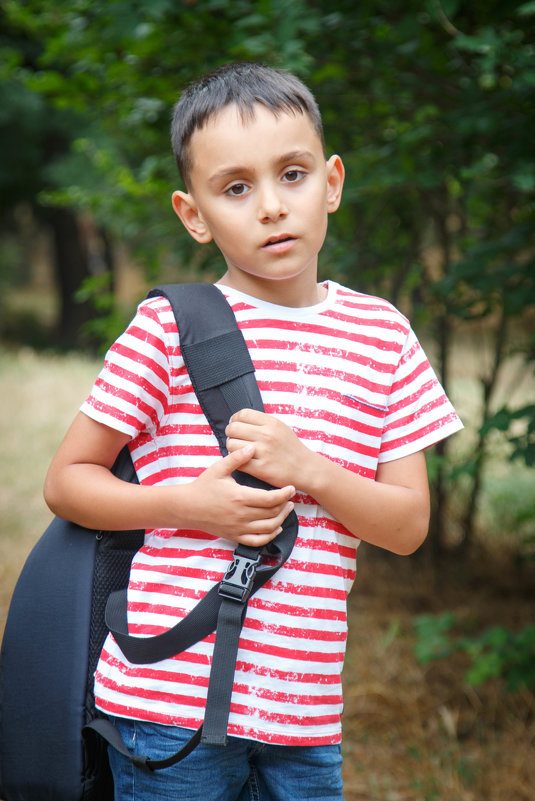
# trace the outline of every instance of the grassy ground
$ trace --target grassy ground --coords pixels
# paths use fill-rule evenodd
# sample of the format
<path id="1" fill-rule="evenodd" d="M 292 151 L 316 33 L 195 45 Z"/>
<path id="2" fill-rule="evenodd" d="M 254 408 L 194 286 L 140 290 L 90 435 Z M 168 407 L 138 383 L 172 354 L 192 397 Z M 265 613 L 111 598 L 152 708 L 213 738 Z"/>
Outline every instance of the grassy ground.
<path id="1" fill-rule="evenodd" d="M 2 632 L 7 604 L 17 575 L 30 548 L 52 518 L 42 498 L 42 486 L 48 465 L 78 407 L 90 389 L 98 369 L 98 363 L 77 354 L 62 356 L 41 356 L 27 348 L 13 353 L 0 350 L 0 383 L 2 387 L 2 414 L 0 420 L 0 438 L 3 454 L 0 464 L 0 625 Z"/>
<path id="2" fill-rule="evenodd" d="M 445 562 L 437 574 L 423 559 L 385 556 L 363 545 L 360 555 L 358 580 L 350 599 L 350 634 L 345 672 L 344 764 L 347 801 L 530 801 L 535 795 L 535 699 L 531 692 L 508 693 L 498 680 L 478 689 L 469 688 L 462 679 L 466 666 L 461 656 L 423 666 L 413 658 L 413 616 L 452 609 L 463 619 L 469 618 L 476 631 L 499 622 L 516 628 L 533 619 L 533 576 L 516 571 L 503 552 L 488 553 L 473 566 Z M 77 355 L 37 355 L 30 349 L 9 352 L 0 350 L 0 380 L 3 388 L 0 428 L 3 456 L 0 465 L 0 625 L 2 631 L 13 586 L 25 557 L 51 517 L 40 495 L 46 468 L 70 420 L 92 384 L 100 362 Z"/>
<path id="3" fill-rule="evenodd" d="M 532 581 L 512 581 L 503 563 L 495 565 L 490 559 L 467 572 L 452 564 L 442 565 L 440 577 L 416 559 L 380 558 L 369 549 L 361 555 L 358 581 L 350 599 L 350 637 L 345 669 L 345 708 L 344 739 L 346 798 L 350 801 L 530 801 L 534 798 L 535 776 L 535 699 L 531 691 L 507 692 L 500 681 L 492 681 L 477 689 L 469 687 L 463 679 L 467 664 L 461 656 L 422 666 L 414 658 L 413 617 L 417 614 L 454 610 L 461 619 L 469 618 L 476 631 L 497 624 L 517 627 L 520 621 L 534 620 Z"/>

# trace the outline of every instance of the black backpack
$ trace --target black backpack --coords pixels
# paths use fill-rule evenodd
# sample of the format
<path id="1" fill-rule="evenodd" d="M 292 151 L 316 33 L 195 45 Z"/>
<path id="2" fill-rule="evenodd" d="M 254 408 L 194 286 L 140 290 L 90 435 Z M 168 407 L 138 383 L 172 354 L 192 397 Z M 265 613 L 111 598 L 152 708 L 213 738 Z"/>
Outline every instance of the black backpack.
<path id="1" fill-rule="evenodd" d="M 129 637 L 126 622 L 126 592 L 131 560 L 143 543 L 144 532 L 93 532 L 56 517 L 30 553 L 13 593 L 0 654 L 0 798 L 4 801 L 113 801 L 113 784 L 107 758 L 108 742 L 145 770 L 162 769 L 185 757 L 201 741 L 224 746 L 239 636 L 248 598 L 288 559 L 297 533 L 297 519 L 293 511 L 284 522 L 282 532 L 265 550 L 238 546 L 223 580 L 212 588 L 185 619 L 164 634 L 149 638 Z M 109 628 L 129 661 L 148 664 L 177 653 L 216 630 L 216 636 L 204 723 L 180 753 L 158 762 L 130 755 L 114 726 L 94 709 L 93 674 Z M 210 284 L 184 284 L 156 288 L 149 296 L 167 296 L 179 325 L 181 350 L 198 400 L 218 440 L 222 455 L 227 455 L 225 429 L 230 416 L 244 406 L 263 410 L 252 362 L 230 306 L 218 288 Z M 138 481 L 127 447 L 120 454 L 112 471 L 123 480 Z M 233 476 L 242 483 L 269 489 L 268 485 L 238 471 Z M 263 550 L 276 557 L 263 566 L 261 558 Z"/>

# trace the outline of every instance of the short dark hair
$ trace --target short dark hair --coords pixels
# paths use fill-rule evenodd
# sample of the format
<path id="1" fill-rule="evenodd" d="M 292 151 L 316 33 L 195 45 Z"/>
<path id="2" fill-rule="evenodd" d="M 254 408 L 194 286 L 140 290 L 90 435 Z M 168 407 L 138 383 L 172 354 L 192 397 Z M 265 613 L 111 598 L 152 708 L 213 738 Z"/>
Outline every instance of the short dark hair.
<path id="1" fill-rule="evenodd" d="M 325 150 L 323 129 L 320 111 L 312 93 L 301 81 L 292 74 L 280 69 L 253 62 L 236 62 L 224 65 L 210 72 L 188 86 L 175 105 L 171 129 L 172 146 L 178 168 L 185 185 L 189 185 L 192 163 L 189 145 L 193 133 L 204 126 L 207 120 L 229 105 L 235 104 L 244 119 L 254 117 L 254 104 L 262 104 L 276 115 L 282 112 L 308 114 Z"/>

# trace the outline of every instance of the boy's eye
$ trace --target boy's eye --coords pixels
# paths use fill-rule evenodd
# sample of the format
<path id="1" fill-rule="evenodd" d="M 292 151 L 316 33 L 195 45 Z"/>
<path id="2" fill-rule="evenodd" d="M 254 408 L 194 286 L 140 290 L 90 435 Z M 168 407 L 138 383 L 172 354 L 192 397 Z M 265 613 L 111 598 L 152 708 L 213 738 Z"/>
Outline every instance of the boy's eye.
<path id="1" fill-rule="evenodd" d="M 300 180 L 304 175 L 303 171 L 295 169 L 291 169 L 284 173 L 283 179 L 288 182 L 296 182 Z"/>
<path id="2" fill-rule="evenodd" d="M 231 196 L 236 197 L 243 195 L 247 190 L 247 185 L 240 183 L 239 184 L 235 184 L 231 186 L 226 190 L 226 194 Z"/>

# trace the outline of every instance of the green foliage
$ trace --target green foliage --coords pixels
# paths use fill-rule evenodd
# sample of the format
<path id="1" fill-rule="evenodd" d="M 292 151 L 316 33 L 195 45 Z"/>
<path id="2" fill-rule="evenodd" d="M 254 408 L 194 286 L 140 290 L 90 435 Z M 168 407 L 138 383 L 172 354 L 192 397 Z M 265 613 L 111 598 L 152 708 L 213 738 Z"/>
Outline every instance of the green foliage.
<path id="1" fill-rule="evenodd" d="M 365 291 L 382 295 L 408 311 L 417 329 L 425 328 L 437 344 L 437 370 L 448 392 L 454 323 L 484 319 L 496 354 L 491 370 L 478 366 L 483 402 L 477 424 L 481 438 L 455 476 L 445 451 L 433 464 L 435 482 L 453 491 L 455 479 L 470 480 L 477 494 L 489 432 L 500 428 L 512 443 L 514 454 L 533 466 L 533 404 L 509 404 L 498 412 L 492 395 L 505 357 L 521 345 L 530 370 L 534 347 L 512 340 L 510 321 L 527 321 L 535 300 L 535 226 L 535 163 L 533 159 L 535 15 L 533 2 L 460 4 L 459 0 L 387 1 L 265 0 L 6 0 L 2 6 L 0 120 L 0 185 L 8 204 L 29 199 L 43 215 L 48 206 L 63 205 L 88 213 L 115 238 L 124 240 L 156 281 L 164 264 L 182 265 L 213 277 L 222 271 L 221 257 L 214 247 L 199 249 L 182 229 L 171 211 L 169 197 L 178 179 L 170 152 L 168 131 L 171 109 L 185 84 L 210 68 L 235 59 L 260 60 L 295 71 L 311 85 L 323 112 L 328 150 L 341 153 L 348 172 L 342 208 L 331 218 L 329 235 L 321 260 L 322 273 Z"/>
<path id="2" fill-rule="evenodd" d="M 498 410 L 491 418 L 487 420 L 483 428 L 485 432 L 495 429 L 508 434 L 508 440 L 512 447 L 511 459 L 522 459 L 530 467 L 535 467 L 535 404 L 527 404 L 519 408 L 512 410 L 505 406 Z M 524 429 L 520 434 L 512 433 L 517 422 L 524 423 Z"/>
<path id="3" fill-rule="evenodd" d="M 492 627 L 476 635 L 453 634 L 451 630 L 457 622 L 456 616 L 450 611 L 438 616 L 428 615 L 417 617 L 414 622 L 414 627 L 416 636 L 415 655 L 419 662 L 426 664 L 434 660 L 447 658 L 458 652 L 464 653 L 468 658 L 470 665 L 465 675 L 467 683 L 475 686 L 480 685 L 491 679 L 500 678 L 504 680 L 508 689 L 512 691 L 525 687 L 535 687 L 535 625 L 528 624 L 518 632 L 513 632 L 502 626 Z"/>
<path id="4" fill-rule="evenodd" d="M 344 207 L 333 219 L 326 257 L 331 274 L 374 291 L 386 291 L 394 301 L 402 294 L 421 301 L 421 314 L 428 315 L 445 296 L 421 291 L 436 283 L 441 271 L 431 276 L 423 257 L 440 224 L 458 225 L 458 235 L 450 235 L 448 260 L 453 263 L 453 249 L 472 264 L 474 247 L 485 242 L 492 252 L 485 257 L 503 260 L 488 238 L 512 229 L 511 216 L 527 222 L 533 199 L 529 93 L 532 86 L 532 18 L 528 3 L 505 15 L 501 3 L 486 4 L 484 13 L 466 10 L 457 3 L 337 3 L 296 0 L 192 0 L 183 3 L 122 0 L 94 2 L 58 0 L 9 0 L 4 12 L 14 32 L 34 44 L 32 64 L 20 63 L 11 70 L 21 85 L 53 107 L 84 117 L 79 136 L 73 137 L 69 172 L 64 162 L 54 167 L 56 191 L 40 195 L 42 202 L 61 202 L 91 210 L 98 219 L 143 247 L 145 253 L 178 246 L 178 257 L 191 258 L 191 247 L 169 212 L 167 197 L 176 177 L 168 146 L 169 111 L 184 84 L 209 67 L 235 58 L 251 58 L 286 67 L 306 77 L 318 96 L 324 115 L 328 144 L 345 158 L 348 176 Z M 465 285 L 471 276 L 460 272 L 444 286 L 444 294 Z M 527 233 L 516 254 L 528 244 Z M 479 276 L 484 262 L 477 260 Z M 16 58 L 17 46 L 8 51 Z"/>
<path id="5" fill-rule="evenodd" d="M 75 298 L 77 303 L 90 302 L 95 311 L 95 315 L 83 325 L 81 332 L 82 341 L 86 341 L 90 345 L 96 343 L 98 351 L 103 354 L 125 328 L 129 315 L 123 315 L 116 305 L 113 284 L 113 275 L 107 271 L 100 274 L 86 278 L 76 293 Z"/>
<path id="6" fill-rule="evenodd" d="M 490 540 L 502 543 L 509 551 L 514 550 L 516 565 L 525 567 L 535 561 L 535 496 L 533 492 L 533 469 L 518 463 L 514 465 L 505 464 L 489 473 L 485 482 L 485 502 L 480 515 L 480 526 Z"/>
<path id="7" fill-rule="evenodd" d="M 11 0 L 4 4 L 4 13 L 11 30 L 9 53 L 17 57 L 19 36 L 35 44 L 32 62 L 21 61 L 11 69 L 11 78 L 51 112 L 77 116 L 80 121 L 68 148 L 47 164 L 48 181 L 43 181 L 32 190 L 40 205 L 62 205 L 90 211 L 99 223 L 127 242 L 154 273 L 171 250 L 183 264 L 192 260 L 195 247 L 170 210 L 170 193 L 179 179 L 169 148 L 169 113 L 183 86 L 206 70 L 231 59 L 248 58 L 267 61 L 303 73 L 313 61 L 307 50 L 307 37 L 319 33 L 320 17 L 301 0 L 268 0 L 263 2 L 208 0 L 175 3 L 167 0 L 109 0 L 98 2 L 55 0 Z M 195 258 L 202 269 L 221 270 L 221 258 L 212 248 Z"/>
<path id="8" fill-rule="evenodd" d="M 446 612 L 441 615 L 423 615 L 416 618 L 414 622 L 414 626 L 417 638 L 415 646 L 415 655 L 418 661 L 425 664 L 435 659 L 447 657 L 451 652 L 451 647 L 449 633 L 455 621 L 455 615 L 451 612 Z"/>

